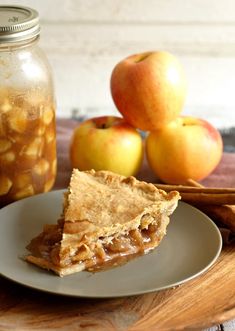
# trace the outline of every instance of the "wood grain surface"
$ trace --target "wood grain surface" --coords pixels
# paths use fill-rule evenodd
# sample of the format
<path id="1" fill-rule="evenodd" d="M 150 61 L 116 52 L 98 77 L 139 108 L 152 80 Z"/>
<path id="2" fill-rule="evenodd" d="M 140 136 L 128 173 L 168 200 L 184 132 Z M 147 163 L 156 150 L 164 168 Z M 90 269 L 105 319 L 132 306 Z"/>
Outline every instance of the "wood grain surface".
<path id="1" fill-rule="evenodd" d="M 235 246 L 231 245 L 223 248 L 220 258 L 206 273 L 189 282 L 175 288 L 144 295 L 123 298 L 104 300 L 90 300 L 57 296 L 33 290 L 13 283 L 0 277 L 0 330 L 87 330 L 92 331 L 97 330 L 116 331 L 127 330 L 131 331 L 156 330 L 199 330 L 233 318 L 235 314 Z"/>

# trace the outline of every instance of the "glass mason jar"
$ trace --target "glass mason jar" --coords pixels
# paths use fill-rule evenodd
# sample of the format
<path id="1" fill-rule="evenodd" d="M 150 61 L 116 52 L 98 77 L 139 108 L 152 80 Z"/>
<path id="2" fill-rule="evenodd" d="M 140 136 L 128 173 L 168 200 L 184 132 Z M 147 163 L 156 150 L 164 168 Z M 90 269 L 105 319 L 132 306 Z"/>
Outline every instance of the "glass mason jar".
<path id="1" fill-rule="evenodd" d="M 40 29 L 38 13 L 34 10 L 26 7 L 16 6 L 0 6 L 0 207 L 16 200 L 39 193 L 49 191 L 52 187 L 55 180 L 57 164 L 56 153 L 55 108 L 55 103 L 52 77 L 49 65 L 45 55 L 38 45 Z"/>

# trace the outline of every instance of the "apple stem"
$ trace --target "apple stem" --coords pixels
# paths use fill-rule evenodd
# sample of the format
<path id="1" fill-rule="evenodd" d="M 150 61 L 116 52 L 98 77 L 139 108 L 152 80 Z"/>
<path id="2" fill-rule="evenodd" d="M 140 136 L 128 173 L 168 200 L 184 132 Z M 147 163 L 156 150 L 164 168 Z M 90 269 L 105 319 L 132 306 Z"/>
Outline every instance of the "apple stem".
<path id="1" fill-rule="evenodd" d="M 149 53 L 145 53 L 147 54 L 144 54 L 135 61 L 135 63 L 137 63 L 141 62 L 146 59 L 149 55 Z"/>

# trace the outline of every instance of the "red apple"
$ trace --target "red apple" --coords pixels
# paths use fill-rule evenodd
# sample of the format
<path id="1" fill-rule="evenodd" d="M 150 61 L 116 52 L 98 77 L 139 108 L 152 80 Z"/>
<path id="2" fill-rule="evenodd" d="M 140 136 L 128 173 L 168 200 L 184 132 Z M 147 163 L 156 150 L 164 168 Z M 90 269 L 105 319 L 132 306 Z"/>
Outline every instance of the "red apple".
<path id="1" fill-rule="evenodd" d="M 79 170 L 87 170 L 91 169 L 100 170 L 109 170 L 122 175 L 127 176 L 135 175 L 138 171 L 142 162 L 143 154 L 143 146 L 141 137 L 137 130 L 131 126 L 122 118 L 111 116 L 104 116 L 86 120 L 75 129 L 71 140 L 70 155 L 71 163 L 74 168 L 79 168 Z"/>
<path id="2" fill-rule="evenodd" d="M 118 63 L 113 70 L 111 77 L 111 91 L 114 102 L 118 110 L 131 125 L 137 128 L 148 131 L 159 129 L 178 117 L 183 108 L 186 94 L 186 79 L 182 68 L 176 57 L 167 52 L 159 51 L 155 52 L 147 52 L 130 56 Z"/>
<path id="3" fill-rule="evenodd" d="M 221 135 L 216 128 L 204 120 L 192 117 L 179 117 L 178 119 L 172 122 L 162 129 L 150 133 L 147 138 L 146 143 L 146 150 L 148 162 L 158 178 L 159 178 L 164 182 L 172 184 L 183 184 L 190 178 L 194 180 L 201 180 L 209 175 L 215 168 L 221 159 L 223 147 Z"/>

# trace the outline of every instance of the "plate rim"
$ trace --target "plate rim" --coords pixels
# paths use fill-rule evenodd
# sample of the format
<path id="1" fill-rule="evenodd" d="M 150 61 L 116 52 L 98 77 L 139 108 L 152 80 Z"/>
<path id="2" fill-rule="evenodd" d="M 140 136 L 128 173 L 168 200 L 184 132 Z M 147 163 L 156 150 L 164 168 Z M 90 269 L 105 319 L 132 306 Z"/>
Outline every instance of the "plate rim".
<path id="1" fill-rule="evenodd" d="M 206 220 L 217 234 L 219 244 L 217 248 L 216 253 L 207 265 L 201 269 L 197 272 L 187 277 L 182 280 L 167 285 L 149 289 L 145 290 L 134 291 L 131 293 L 124 294 L 106 295 L 108 294 L 100 295 L 95 295 L 72 293 L 66 293 L 63 291 L 50 290 L 44 286 L 31 285 L 16 279 L 17 277 L 14 278 L 10 276 L 3 273 L 0 266 L 0 276 L 16 284 L 27 288 L 31 290 L 34 290 L 45 293 L 59 296 L 63 296 L 76 298 L 105 299 L 118 298 L 130 296 L 134 296 L 146 294 L 160 291 L 173 288 L 185 283 L 198 277 L 209 270 L 219 257 L 221 253 L 223 244 L 222 236 L 218 228 L 211 218 L 195 207 L 183 201 L 179 201 L 179 205 L 186 206 L 198 213 Z M 57 190 L 54 190 L 46 193 L 42 193 L 29 197 L 16 201 L 0 209 L 0 215 L 3 210 L 5 210 L 16 204 L 22 204 L 26 200 L 32 199 L 36 199 L 40 196 L 44 196 L 54 194 L 62 195 L 67 189 L 61 189 Z M 56 278 L 60 276 L 55 275 Z M 87 272 L 86 270 L 82 272 Z M 34 266 L 35 268 L 39 267 Z"/>

